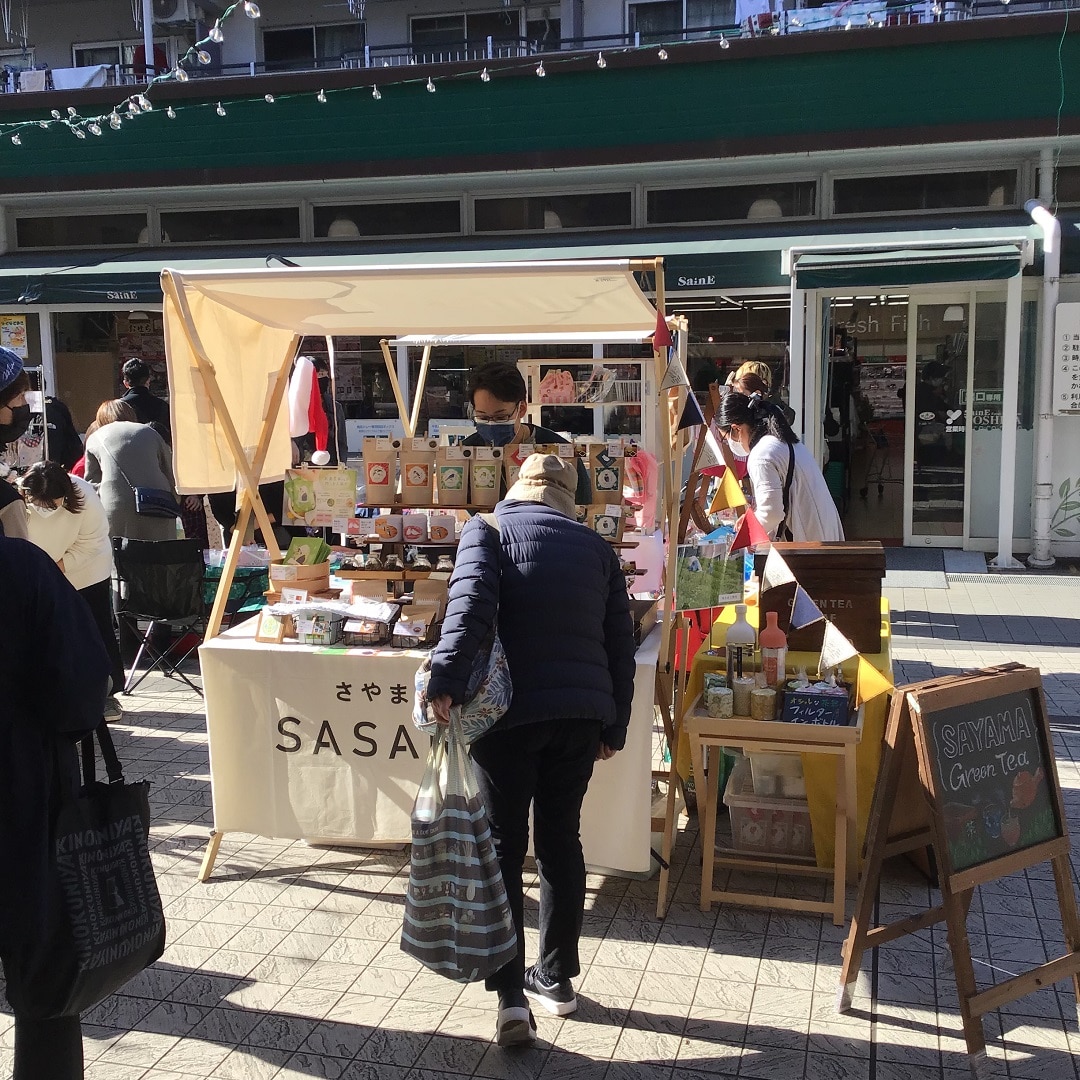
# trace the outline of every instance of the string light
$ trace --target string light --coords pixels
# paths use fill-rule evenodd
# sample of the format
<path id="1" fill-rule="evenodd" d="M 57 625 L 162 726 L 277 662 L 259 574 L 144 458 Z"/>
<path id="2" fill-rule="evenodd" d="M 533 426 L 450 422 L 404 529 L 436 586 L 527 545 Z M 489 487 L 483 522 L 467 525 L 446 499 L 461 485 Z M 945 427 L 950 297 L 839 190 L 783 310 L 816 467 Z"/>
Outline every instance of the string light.
<path id="1" fill-rule="evenodd" d="M 607 61 L 602 52 L 598 53 L 596 64 L 598 68 L 603 69 L 607 67 Z"/>
<path id="2" fill-rule="evenodd" d="M 77 112 L 74 107 L 68 106 L 67 111 L 69 118 L 74 118 L 77 116 Z"/>
<path id="3" fill-rule="evenodd" d="M 669 55 L 666 49 L 660 48 L 657 54 L 658 59 L 662 61 L 667 60 Z"/>
<path id="4" fill-rule="evenodd" d="M 177 114 L 174 108 L 170 105 L 166 111 L 166 115 L 168 119 L 173 120 L 177 118 Z"/>
<path id="5" fill-rule="evenodd" d="M 219 101 L 216 107 L 216 112 L 219 117 L 225 117 L 227 113 L 222 103 Z"/>
<path id="6" fill-rule="evenodd" d="M 801 28 L 803 25 L 802 21 L 796 16 L 792 16 L 790 20 L 790 24 L 792 27 Z"/>
<path id="7" fill-rule="evenodd" d="M 102 129 L 98 123 L 95 121 L 88 124 L 88 129 L 93 136 L 102 136 Z"/>
<path id="8" fill-rule="evenodd" d="M 173 70 L 173 77 L 180 82 L 186 82 L 189 78 L 188 74 L 184 68 L 178 65 Z"/>
<path id="9" fill-rule="evenodd" d="M 373 86 L 372 93 L 372 98 L 377 101 L 382 99 L 382 95 L 378 87 L 379 86 Z"/>
<path id="10" fill-rule="evenodd" d="M 535 74 L 539 77 L 542 78 L 546 77 L 546 72 L 543 61 L 540 61 L 535 70 Z"/>
<path id="11" fill-rule="evenodd" d="M 17 133 L 11 136 L 11 141 L 15 146 L 21 145 L 22 141 L 20 136 Z"/>
<path id="12" fill-rule="evenodd" d="M 251 19 L 257 19 L 261 17 L 261 12 L 257 3 L 253 2 L 253 0 L 245 0 L 244 5 L 244 13 Z"/>
<path id="13" fill-rule="evenodd" d="M 47 130 L 49 125 L 46 121 L 43 120 L 38 122 L 38 126 L 43 129 Z"/>
<path id="14" fill-rule="evenodd" d="M 429 76 L 426 83 L 426 88 L 427 92 L 432 93 L 436 93 L 436 87 L 430 76 Z"/>
<path id="15" fill-rule="evenodd" d="M 56 120 L 61 120 L 61 114 L 58 110 L 54 109 L 51 112 L 51 116 Z"/>
<path id="16" fill-rule="evenodd" d="M 730 44 L 726 36 L 721 35 L 719 42 L 719 47 L 726 50 L 730 48 Z"/>
<path id="17" fill-rule="evenodd" d="M 118 112 L 114 109 L 110 114 L 108 118 L 110 127 L 115 130 L 119 130 L 122 125 L 122 121 Z"/>
<path id="18" fill-rule="evenodd" d="M 324 90 L 320 89 L 316 96 L 316 100 L 321 104 L 325 104 L 327 101 L 327 96 Z"/>
<path id="19" fill-rule="evenodd" d="M 197 58 L 200 64 L 205 65 L 209 65 L 212 61 L 212 57 L 210 53 L 204 49 L 200 49 L 197 53 Z"/>
<path id="20" fill-rule="evenodd" d="M 72 130 L 74 135 L 81 140 L 85 140 L 86 134 L 80 127 L 74 127 L 70 130 Z"/>
<path id="21" fill-rule="evenodd" d="M 276 99 L 274 95 L 268 92 L 264 97 L 265 103 L 271 104 L 275 103 Z"/>
<path id="22" fill-rule="evenodd" d="M 153 104 L 145 95 L 139 94 L 135 99 L 140 109 L 144 112 L 149 112 L 153 111 Z"/>
<path id="23" fill-rule="evenodd" d="M 220 21 L 216 21 L 214 25 L 208 32 L 207 36 L 210 41 L 216 44 L 221 44 L 224 40 L 224 35 L 220 25 Z"/>
<path id="24" fill-rule="evenodd" d="M 479 77 L 482 82 L 486 83 L 490 82 L 491 78 L 490 74 L 486 66 L 481 72 Z"/>

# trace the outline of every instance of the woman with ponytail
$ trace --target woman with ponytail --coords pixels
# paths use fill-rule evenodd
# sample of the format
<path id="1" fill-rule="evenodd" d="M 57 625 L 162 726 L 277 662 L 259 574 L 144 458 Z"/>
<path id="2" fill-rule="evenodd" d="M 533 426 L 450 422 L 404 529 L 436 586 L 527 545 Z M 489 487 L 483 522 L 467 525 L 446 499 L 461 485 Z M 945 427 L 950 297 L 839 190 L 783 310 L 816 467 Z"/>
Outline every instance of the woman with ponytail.
<path id="1" fill-rule="evenodd" d="M 737 453 L 746 455 L 748 475 L 752 483 L 755 515 L 772 540 L 819 541 L 844 541 L 844 533 L 838 512 L 822 473 L 815 460 L 793 431 L 779 408 L 758 393 L 747 395 L 733 390 L 722 397 L 716 423 Z"/>

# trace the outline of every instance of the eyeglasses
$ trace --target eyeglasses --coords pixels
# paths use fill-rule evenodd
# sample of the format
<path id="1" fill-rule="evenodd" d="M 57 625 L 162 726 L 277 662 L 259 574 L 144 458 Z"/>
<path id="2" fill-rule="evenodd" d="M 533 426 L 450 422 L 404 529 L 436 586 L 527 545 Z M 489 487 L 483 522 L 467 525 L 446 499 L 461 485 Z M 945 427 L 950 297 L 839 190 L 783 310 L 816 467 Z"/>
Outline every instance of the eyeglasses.
<path id="1" fill-rule="evenodd" d="M 483 423 L 507 423 L 512 422 L 517 419 L 517 414 L 516 409 L 510 413 L 505 415 L 491 416 L 479 413 L 473 413 L 473 420 Z"/>

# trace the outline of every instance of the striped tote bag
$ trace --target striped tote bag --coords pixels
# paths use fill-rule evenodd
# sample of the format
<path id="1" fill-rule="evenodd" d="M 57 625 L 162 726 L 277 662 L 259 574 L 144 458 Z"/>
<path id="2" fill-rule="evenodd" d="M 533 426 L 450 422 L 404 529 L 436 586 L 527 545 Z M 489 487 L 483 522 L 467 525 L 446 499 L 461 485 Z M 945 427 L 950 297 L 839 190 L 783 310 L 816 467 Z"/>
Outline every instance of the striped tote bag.
<path id="1" fill-rule="evenodd" d="M 465 983 L 484 980 L 516 956 L 517 938 L 487 818 L 457 717 L 453 715 L 449 727 L 437 727 L 428 759 L 426 771 L 413 808 L 410 877 L 405 900 L 401 949 L 430 969 L 454 981 Z"/>

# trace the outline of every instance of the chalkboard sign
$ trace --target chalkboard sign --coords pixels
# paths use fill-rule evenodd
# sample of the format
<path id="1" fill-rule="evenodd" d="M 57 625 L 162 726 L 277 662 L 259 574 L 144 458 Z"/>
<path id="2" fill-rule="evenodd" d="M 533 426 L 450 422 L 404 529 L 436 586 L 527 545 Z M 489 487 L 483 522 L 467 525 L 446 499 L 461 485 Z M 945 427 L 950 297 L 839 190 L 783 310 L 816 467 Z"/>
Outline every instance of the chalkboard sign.
<path id="1" fill-rule="evenodd" d="M 965 870 L 1061 836 L 1051 769 L 1048 733 L 1035 690 L 1025 690 L 983 700 L 969 701 L 932 711 L 931 703 L 920 709 L 921 726 L 926 738 L 938 806 L 943 820 L 949 859 L 953 871 Z"/>
<path id="2" fill-rule="evenodd" d="M 824 694 L 793 690 L 788 690 L 784 692 L 783 710 L 781 715 L 782 721 L 806 724 L 838 726 L 846 726 L 850 723 L 851 715 L 848 696 Z"/>

